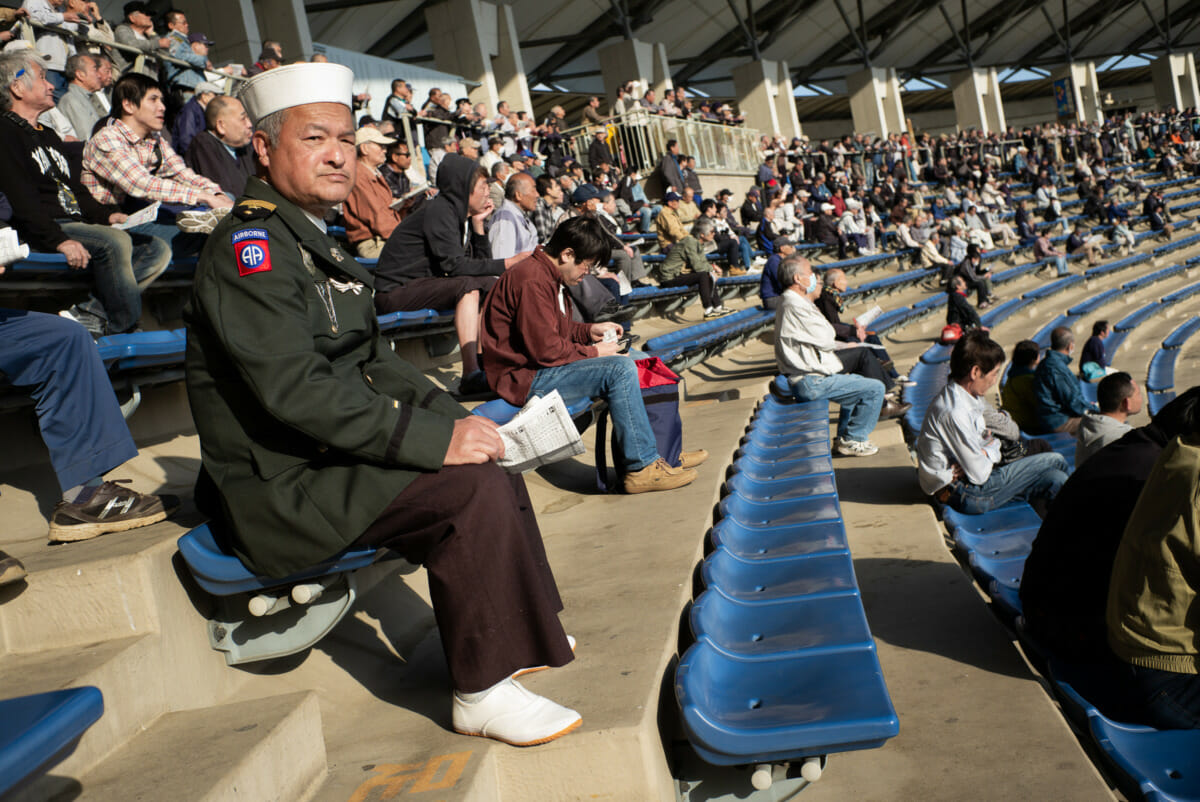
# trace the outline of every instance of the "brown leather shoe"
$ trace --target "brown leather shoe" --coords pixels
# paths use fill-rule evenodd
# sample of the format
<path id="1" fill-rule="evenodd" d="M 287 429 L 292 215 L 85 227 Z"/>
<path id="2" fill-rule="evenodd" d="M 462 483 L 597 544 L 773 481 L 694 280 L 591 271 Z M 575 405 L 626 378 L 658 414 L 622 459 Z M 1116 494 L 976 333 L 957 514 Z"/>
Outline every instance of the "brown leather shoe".
<path id="1" fill-rule="evenodd" d="M 706 461 L 709 455 L 707 451 L 703 449 L 692 451 L 682 451 L 680 454 L 680 467 L 684 469 L 690 469 L 695 468 Z"/>
<path id="2" fill-rule="evenodd" d="M 880 411 L 879 420 L 889 419 L 903 416 L 906 412 L 912 408 L 912 404 L 908 403 L 898 403 L 888 400 Z"/>
<path id="3" fill-rule="evenodd" d="M 747 274 L 747 269 L 740 267 L 732 267 L 727 270 L 727 275 L 732 276 L 742 276 Z"/>
<path id="4" fill-rule="evenodd" d="M 698 477 L 696 470 L 670 467 L 661 457 L 654 462 L 640 470 L 626 474 L 624 481 L 625 491 L 630 494 L 658 491 L 669 490 L 688 485 Z"/>

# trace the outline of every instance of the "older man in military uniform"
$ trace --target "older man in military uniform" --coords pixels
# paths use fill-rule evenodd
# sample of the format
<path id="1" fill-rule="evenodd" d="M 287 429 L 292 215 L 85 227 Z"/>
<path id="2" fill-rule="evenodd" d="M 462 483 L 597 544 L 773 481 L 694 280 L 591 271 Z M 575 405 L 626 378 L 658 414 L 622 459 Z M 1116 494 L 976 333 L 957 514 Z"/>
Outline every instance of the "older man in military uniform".
<path id="1" fill-rule="evenodd" d="M 305 64 L 265 72 L 245 84 L 240 97 L 256 127 L 253 143 L 261 168 L 230 215 L 212 232 L 199 263 L 188 309 L 188 394 L 200 439 L 203 465 L 196 498 L 238 557 L 253 570 L 280 577 L 320 562 L 353 545 L 385 546 L 427 567 L 435 615 L 454 687 L 453 724 L 457 731 L 526 746 L 551 740 L 580 726 L 579 714 L 524 689 L 511 676 L 530 667 L 561 666 L 572 659 L 572 648 L 556 616 L 562 607 L 523 481 L 494 465 L 504 448 L 494 423 L 468 413 L 381 341 L 371 298 L 372 276 L 328 237 L 321 217 L 353 189 L 356 165 L 351 100 L 351 71 L 335 64 Z"/>

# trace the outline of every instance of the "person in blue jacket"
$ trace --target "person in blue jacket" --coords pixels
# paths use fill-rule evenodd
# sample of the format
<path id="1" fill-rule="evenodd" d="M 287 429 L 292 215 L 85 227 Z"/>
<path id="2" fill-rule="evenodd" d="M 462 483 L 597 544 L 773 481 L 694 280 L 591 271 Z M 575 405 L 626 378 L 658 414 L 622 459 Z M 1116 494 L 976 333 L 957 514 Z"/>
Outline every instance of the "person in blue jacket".
<path id="1" fill-rule="evenodd" d="M 1069 328 L 1060 325 L 1051 332 L 1051 350 L 1035 370 L 1034 391 L 1037 411 L 1034 434 L 1046 434 L 1056 432 L 1067 432 L 1074 435 L 1079 427 L 1083 414 L 1094 407 L 1084 400 L 1078 378 L 1071 369 L 1071 356 L 1074 351 L 1074 336 Z"/>

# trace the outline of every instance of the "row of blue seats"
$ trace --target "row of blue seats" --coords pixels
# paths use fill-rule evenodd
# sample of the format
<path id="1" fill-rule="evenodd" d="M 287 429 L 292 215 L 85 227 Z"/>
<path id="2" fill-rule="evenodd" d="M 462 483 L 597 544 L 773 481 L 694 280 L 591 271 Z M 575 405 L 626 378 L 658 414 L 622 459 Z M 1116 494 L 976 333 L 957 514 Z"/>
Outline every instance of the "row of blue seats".
<path id="1" fill-rule="evenodd" d="M 1090 738 L 1110 773 L 1127 796 L 1155 802 L 1174 800 L 1200 800 L 1200 730 L 1162 730 L 1110 720 L 1076 691 L 1055 660 L 1030 638 L 1021 637 L 1022 644 L 1041 663 L 1049 665 L 1048 680 L 1066 715 Z M 1024 564 L 1041 522 L 1028 505 L 1016 504 L 981 515 L 967 515 L 945 510 L 944 519 L 957 547 L 967 552 L 974 573 L 988 593 L 998 614 L 1022 631 L 1022 607 L 1019 590 Z"/>
<path id="2" fill-rule="evenodd" d="M 1147 404 L 1152 415 L 1175 398 L 1175 363 L 1180 350 L 1187 340 L 1200 330 L 1200 317 L 1193 315 L 1172 331 L 1162 342 L 1160 348 L 1156 350 L 1151 359 L 1146 380 Z"/>
<path id="3" fill-rule="evenodd" d="M 724 317 L 703 321 L 648 340 L 643 349 L 651 356 L 657 356 L 677 370 L 715 355 L 760 333 L 774 324 L 775 311 L 752 307 Z"/>
<path id="4" fill-rule="evenodd" d="M 700 567 L 704 589 L 691 608 L 689 621 L 696 641 L 684 654 L 676 671 L 675 689 L 689 740 L 703 759 L 715 765 L 764 764 L 820 757 L 835 752 L 878 747 L 898 733 L 899 723 L 888 693 L 864 613 L 838 501 L 829 444 L 827 401 L 793 404 L 769 395 L 761 404 L 737 453 L 710 537 L 714 550 Z"/>

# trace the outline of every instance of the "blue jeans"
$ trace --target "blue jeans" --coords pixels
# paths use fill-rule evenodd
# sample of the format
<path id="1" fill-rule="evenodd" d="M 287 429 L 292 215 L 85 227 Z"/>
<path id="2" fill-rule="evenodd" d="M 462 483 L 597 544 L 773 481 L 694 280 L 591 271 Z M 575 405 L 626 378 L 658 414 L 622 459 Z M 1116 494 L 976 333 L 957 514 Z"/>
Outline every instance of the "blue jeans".
<path id="1" fill-rule="evenodd" d="M 608 402 L 616 446 L 626 472 L 637 471 L 653 463 L 658 457 L 656 440 L 644 407 L 636 364 L 633 359 L 623 356 L 608 356 L 584 359 L 564 365 L 537 370 L 531 387 L 530 396 L 546 394 L 556 389 L 567 405 L 585 398 L 602 398 Z"/>
<path id="2" fill-rule="evenodd" d="M 743 236 L 738 236 L 738 245 L 743 261 L 743 266 L 749 270 L 753 259 L 753 252 L 750 244 L 747 238 Z"/>
<path id="3" fill-rule="evenodd" d="M 791 382 L 793 396 L 799 401 L 826 399 L 841 405 L 836 432 L 839 438 L 856 441 L 866 441 L 877 422 L 885 394 L 884 384 L 878 380 L 850 374 L 838 374 L 827 376 L 808 374 Z"/>
<path id="4" fill-rule="evenodd" d="M 131 232 L 157 238 L 167 243 L 172 254 L 176 259 L 197 256 L 208 238 L 206 234 L 183 232 L 175 225 L 156 221 L 143 224 L 130 229 Z"/>
<path id="5" fill-rule="evenodd" d="M 638 210 L 639 222 L 639 232 L 646 233 L 650 232 L 653 215 L 652 208 L 648 205 L 644 205 Z"/>
<path id="6" fill-rule="evenodd" d="M 0 371 L 13 386 L 28 390 L 35 402 L 39 426 L 60 486 L 64 491 L 100 476 L 136 456 L 137 450 L 122 416 L 109 379 L 92 337 L 78 324 L 57 316 L 19 310 L 0 309 Z"/>
<path id="7" fill-rule="evenodd" d="M 967 514 L 981 514 L 1002 506 L 1015 499 L 1027 501 L 1033 498 L 1053 499 L 1067 479 L 1068 465 L 1065 457 L 1055 451 L 1028 456 L 1006 465 L 994 467 L 988 479 L 982 485 L 973 485 L 961 480 L 951 483 L 951 493 L 948 503 L 954 509 Z"/>
<path id="8" fill-rule="evenodd" d="M 171 252 L 167 243 L 155 237 L 105 226 L 72 221 L 60 222 L 60 226 L 67 236 L 83 245 L 90 255 L 93 283 L 92 296 L 79 308 L 106 320 L 107 333 L 121 333 L 135 326 L 141 316 L 141 292 L 170 264 Z"/>
<path id="9" fill-rule="evenodd" d="M 1055 256 L 1055 261 L 1057 272 L 1057 276 L 1066 276 L 1069 272 L 1066 257 L 1062 255 Z"/>

